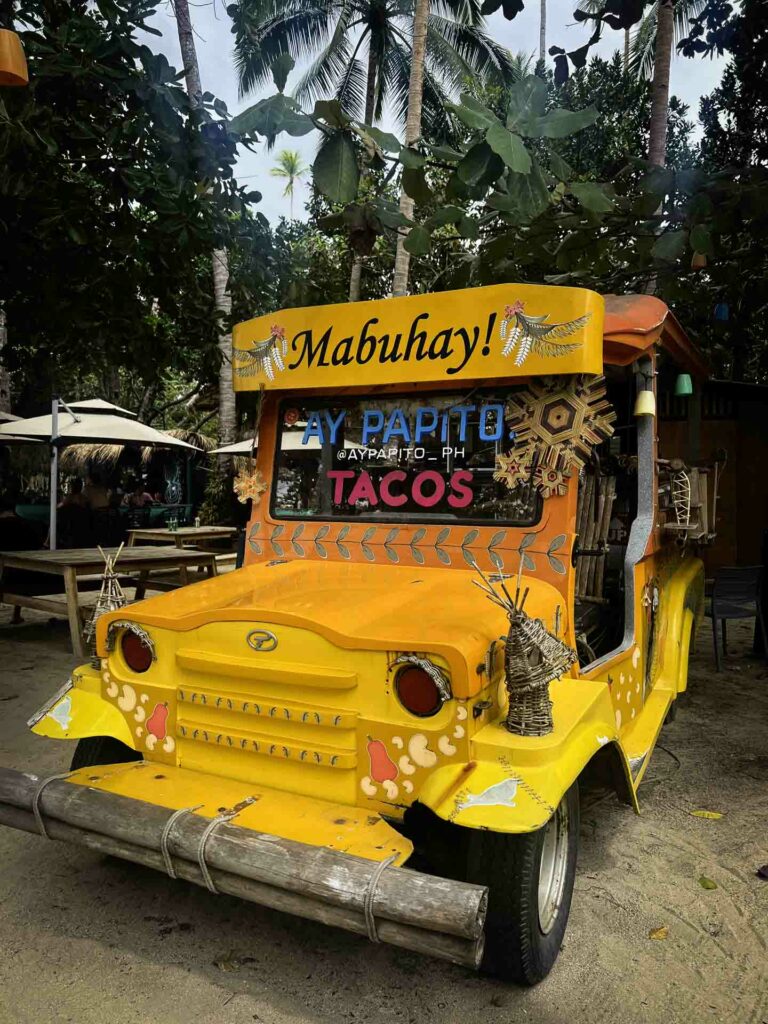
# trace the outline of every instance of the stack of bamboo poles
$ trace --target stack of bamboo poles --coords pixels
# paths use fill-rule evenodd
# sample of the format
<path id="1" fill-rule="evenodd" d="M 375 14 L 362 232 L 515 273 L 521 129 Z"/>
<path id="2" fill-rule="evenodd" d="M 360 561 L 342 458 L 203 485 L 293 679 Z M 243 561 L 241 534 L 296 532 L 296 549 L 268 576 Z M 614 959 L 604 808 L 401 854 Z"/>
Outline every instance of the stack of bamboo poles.
<path id="1" fill-rule="evenodd" d="M 579 491 L 577 511 L 577 530 L 580 547 L 587 549 L 594 549 L 607 542 L 614 501 L 616 496 L 616 476 L 586 473 Z M 605 561 L 605 555 L 589 555 L 579 559 L 576 568 L 576 593 L 579 597 L 603 600 Z"/>
<path id="2" fill-rule="evenodd" d="M 482 957 L 488 888 L 441 878 L 405 868 L 387 867 L 374 879 L 379 863 L 323 847 L 315 847 L 222 822 L 206 837 L 209 819 L 190 812 L 175 820 L 166 844 L 176 876 L 202 886 L 208 884 L 200 862 L 200 849 L 204 841 L 204 862 L 216 891 L 370 937 L 372 920 L 377 940 L 477 969 Z M 162 850 L 163 833 L 172 811 L 154 804 L 57 779 L 45 785 L 38 804 L 48 838 L 69 842 L 166 872 L 167 867 Z M 33 775 L 0 767 L 0 823 L 39 835 L 40 829 L 33 812 L 33 801 L 41 781 Z"/>

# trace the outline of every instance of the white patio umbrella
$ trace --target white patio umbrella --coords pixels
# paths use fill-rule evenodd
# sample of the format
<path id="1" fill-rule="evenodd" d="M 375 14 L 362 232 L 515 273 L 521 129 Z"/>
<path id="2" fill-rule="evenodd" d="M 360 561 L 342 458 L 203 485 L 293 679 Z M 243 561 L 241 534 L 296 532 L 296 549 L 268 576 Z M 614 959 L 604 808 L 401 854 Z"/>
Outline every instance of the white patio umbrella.
<path id="1" fill-rule="evenodd" d="M 314 436 L 308 439 L 307 444 L 302 444 L 302 434 L 298 432 L 284 432 L 281 439 L 281 450 L 293 452 L 320 451 L 322 447 L 318 439 Z M 211 450 L 208 454 L 250 455 L 254 442 L 250 439 Z M 344 449 L 361 449 L 363 446 L 350 441 L 344 441 Z"/>
<path id="2" fill-rule="evenodd" d="M 56 531 L 58 475 L 58 451 L 60 447 L 77 443 L 111 443 L 132 444 L 145 447 L 163 447 L 187 450 L 199 450 L 194 446 L 139 421 L 131 414 L 99 399 L 91 399 L 68 406 L 63 400 L 54 397 L 50 414 L 0 424 L 0 442 L 5 436 L 28 441 L 47 441 L 51 448 L 50 519 L 50 546 L 52 550 L 56 548 Z"/>
<path id="3" fill-rule="evenodd" d="M 68 403 L 69 408 L 79 413 L 80 410 L 98 412 L 107 412 L 129 417 L 136 418 L 137 414 L 100 398 L 76 401 Z"/>

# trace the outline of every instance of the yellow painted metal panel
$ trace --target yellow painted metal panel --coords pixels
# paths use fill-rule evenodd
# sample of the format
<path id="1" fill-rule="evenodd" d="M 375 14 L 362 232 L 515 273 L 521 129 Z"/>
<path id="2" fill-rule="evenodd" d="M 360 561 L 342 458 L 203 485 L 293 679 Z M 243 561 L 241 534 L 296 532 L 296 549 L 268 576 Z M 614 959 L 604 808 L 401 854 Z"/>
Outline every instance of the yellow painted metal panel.
<path id="1" fill-rule="evenodd" d="M 605 685 L 565 677 L 551 684 L 554 731 L 545 737 L 522 737 L 508 733 L 501 717 L 479 730 L 470 742 L 470 761 L 466 764 L 442 768 L 432 773 L 422 787 L 419 799 L 441 817 L 462 826 L 514 833 L 528 832 L 542 827 L 553 813 L 565 792 L 577 778 L 592 756 L 608 743 L 618 743 L 618 738 L 608 689 Z"/>
<path id="2" fill-rule="evenodd" d="M 184 668 L 219 676 L 252 679 L 311 688 L 349 689 L 357 685 L 356 673 L 299 662 L 291 663 L 281 662 L 278 668 L 265 663 L 264 658 L 241 658 L 220 652 L 207 652 L 183 648 L 178 651 L 176 657 L 179 664 Z"/>
<path id="3" fill-rule="evenodd" d="M 171 810 L 202 805 L 194 813 L 209 820 L 221 813 L 221 808 L 233 808 L 248 797 L 257 797 L 256 801 L 238 813 L 232 823 L 240 827 L 354 855 L 374 861 L 381 861 L 393 855 L 397 858 L 394 864 L 401 865 L 413 851 L 412 843 L 370 810 L 294 794 L 217 775 L 164 766 L 160 773 L 150 762 L 82 769 L 66 781 L 165 807 Z"/>
<path id="4" fill-rule="evenodd" d="M 32 732 L 49 738 L 74 740 L 94 736 L 112 736 L 132 747 L 133 743 L 131 732 L 122 715 L 98 695 L 75 686 L 60 697 L 31 728 Z"/>
<path id="5" fill-rule="evenodd" d="M 601 373 L 604 298 L 586 289 L 531 285 L 507 284 L 432 294 L 282 310 L 236 325 L 233 332 L 235 389 L 308 389 L 444 381 L 448 384 L 464 379 L 494 379 L 543 374 Z M 528 350 L 512 338 L 515 310 L 560 327 L 543 341 L 535 338 Z"/>

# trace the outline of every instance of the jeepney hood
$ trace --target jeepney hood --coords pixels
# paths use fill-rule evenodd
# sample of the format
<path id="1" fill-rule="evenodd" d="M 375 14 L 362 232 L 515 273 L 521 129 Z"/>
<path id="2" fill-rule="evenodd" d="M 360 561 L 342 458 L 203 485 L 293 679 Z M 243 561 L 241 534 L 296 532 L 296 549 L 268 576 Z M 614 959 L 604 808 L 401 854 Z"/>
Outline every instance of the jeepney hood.
<path id="1" fill-rule="evenodd" d="M 508 624 L 504 611 L 495 607 L 472 582 L 476 575 L 473 569 L 443 569 L 293 560 L 252 565 L 226 575 L 144 601 L 135 606 L 99 619 L 99 651 L 104 654 L 105 629 L 110 620 L 130 618 L 144 626 L 186 632 L 216 622 L 238 622 L 293 626 L 319 634 L 339 648 L 354 650 L 417 651 L 441 655 L 449 663 L 457 691 L 468 693 L 491 642 L 507 632 Z M 562 598 L 552 586 L 535 579 L 524 579 L 524 586 L 530 589 L 525 610 L 552 630 L 557 613 L 561 637 L 568 626 Z"/>

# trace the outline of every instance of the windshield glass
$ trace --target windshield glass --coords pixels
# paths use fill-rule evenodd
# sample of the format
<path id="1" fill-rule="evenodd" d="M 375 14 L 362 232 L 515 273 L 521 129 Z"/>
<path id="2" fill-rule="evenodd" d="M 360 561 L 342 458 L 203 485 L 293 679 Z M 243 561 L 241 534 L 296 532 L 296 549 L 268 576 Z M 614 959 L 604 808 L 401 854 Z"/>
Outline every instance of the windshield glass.
<path id="1" fill-rule="evenodd" d="M 272 498 L 272 513 L 275 517 L 374 520 L 501 522 L 513 525 L 530 525 L 538 520 L 541 502 L 529 480 L 512 488 L 494 478 L 498 455 L 514 448 L 514 436 L 504 419 L 505 403 L 512 389 L 502 391 L 404 396 L 336 396 L 304 400 L 284 399 L 279 409 L 278 446 Z"/>

